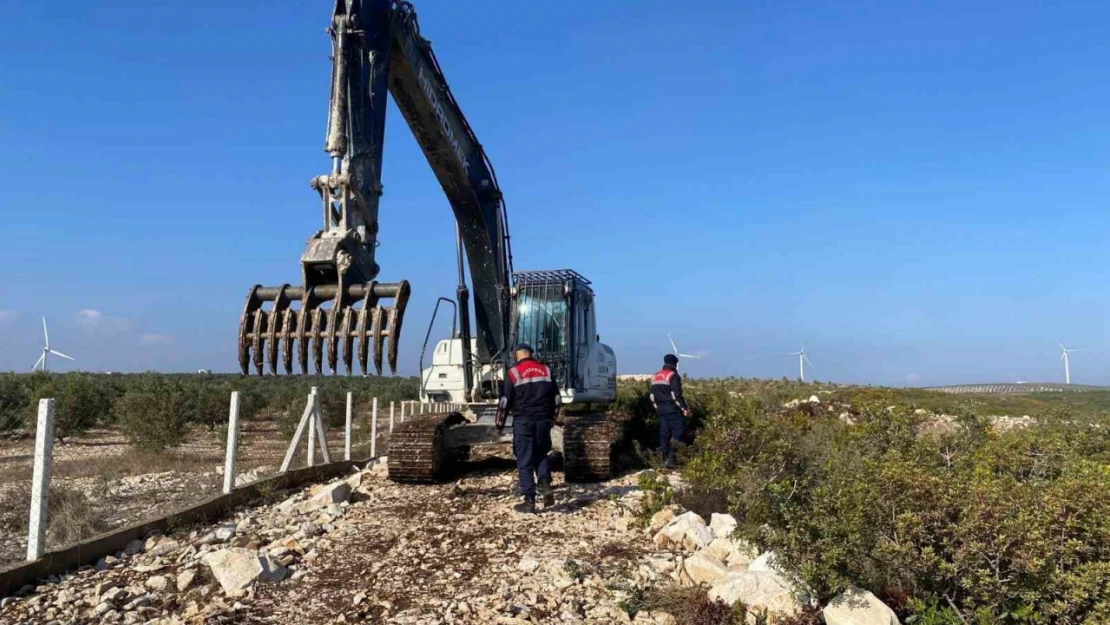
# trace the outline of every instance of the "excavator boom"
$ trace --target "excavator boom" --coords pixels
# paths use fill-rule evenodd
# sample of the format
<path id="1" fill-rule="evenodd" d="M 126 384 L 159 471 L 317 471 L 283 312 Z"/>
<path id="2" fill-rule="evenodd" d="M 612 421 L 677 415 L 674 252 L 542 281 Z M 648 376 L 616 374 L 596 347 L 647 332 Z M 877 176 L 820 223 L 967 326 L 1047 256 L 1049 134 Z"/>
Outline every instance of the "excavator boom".
<path id="1" fill-rule="evenodd" d="M 386 93 L 390 91 L 450 201 L 474 285 L 478 356 L 483 364 L 506 358 L 509 332 L 509 277 L 512 270 L 505 212 L 493 168 L 453 97 L 429 43 L 421 35 L 412 3 L 399 0 L 337 0 L 328 30 L 332 46 L 331 89 L 324 148 L 332 160 L 331 173 L 312 178 L 311 185 L 321 198 L 323 227 L 307 241 L 301 260 L 303 286 L 252 287 L 244 307 L 239 330 L 239 364 L 246 375 L 252 360 L 258 373 L 278 373 L 279 352 L 285 373 L 292 373 L 295 353 L 301 373 L 308 373 L 310 360 L 318 374 L 327 369 L 335 374 L 340 359 L 351 374 L 355 351 L 364 375 L 371 349 L 376 372 L 380 374 L 384 358 L 395 371 L 398 342 L 410 289 L 408 282 L 376 283 L 379 267 L 374 258 L 378 240 L 378 205 L 382 193 L 381 170 L 386 114 Z M 469 308 L 464 301 L 461 327 L 469 337 Z M 469 296 L 464 281 L 460 280 L 459 300 Z"/>

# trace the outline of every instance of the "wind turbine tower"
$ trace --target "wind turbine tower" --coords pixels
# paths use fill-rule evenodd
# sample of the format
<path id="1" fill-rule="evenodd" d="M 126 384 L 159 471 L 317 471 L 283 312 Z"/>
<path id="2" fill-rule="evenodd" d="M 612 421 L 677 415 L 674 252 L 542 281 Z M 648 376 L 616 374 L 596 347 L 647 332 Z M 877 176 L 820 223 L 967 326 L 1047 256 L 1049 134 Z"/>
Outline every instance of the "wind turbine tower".
<path id="1" fill-rule="evenodd" d="M 805 349 L 804 347 L 798 352 L 791 353 L 788 355 L 798 356 L 799 362 L 799 381 L 804 382 L 805 380 L 805 372 L 804 367 L 806 362 L 812 365 L 805 353 Z"/>
<path id="2" fill-rule="evenodd" d="M 42 354 L 32 369 L 32 372 L 40 369 L 44 372 L 48 371 L 47 364 L 48 355 L 53 354 L 74 362 L 75 359 L 65 354 L 50 348 L 48 332 L 45 317 L 43 317 L 44 341 L 44 346 Z"/>
<path id="3" fill-rule="evenodd" d="M 1071 352 L 1082 351 L 1075 349 L 1067 349 L 1061 342 L 1059 345 L 1062 350 L 1061 360 L 1063 361 L 1065 368 L 1065 383 L 1070 385 L 1070 362 L 1069 355 Z"/>

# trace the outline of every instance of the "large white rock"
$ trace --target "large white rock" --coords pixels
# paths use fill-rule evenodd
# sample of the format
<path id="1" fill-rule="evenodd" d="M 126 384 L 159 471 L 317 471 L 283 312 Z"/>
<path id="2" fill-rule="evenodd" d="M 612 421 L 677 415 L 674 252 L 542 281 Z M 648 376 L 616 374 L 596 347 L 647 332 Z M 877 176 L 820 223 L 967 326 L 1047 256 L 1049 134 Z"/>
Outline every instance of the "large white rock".
<path id="1" fill-rule="evenodd" d="M 711 585 L 722 579 L 728 575 L 728 571 L 722 562 L 707 555 L 703 551 L 699 551 L 685 560 L 683 566 L 688 577 L 695 584 L 704 584 Z"/>
<path id="2" fill-rule="evenodd" d="M 900 625 L 900 622 L 893 610 L 883 603 L 873 593 L 856 588 L 851 588 L 834 599 L 822 612 L 827 625 Z"/>
<path id="3" fill-rule="evenodd" d="M 738 523 L 732 515 L 726 514 L 712 513 L 709 527 L 717 538 L 728 538 L 735 529 Z"/>
<path id="4" fill-rule="evenodd" d="M 297 506 L 297 510 L 305 514 L 329 507 L 329 505 L 341 503 L 349 500 L 352 492 L 352 485 L 344 480 L 318 487 L 310 498 Z"/>
<path id="5" fill-rule="evenodd" d="M 748 566 L 748 571 L 759 572 L 778 572 L 776 565 L 776 556 L 775 552 L 771 551 L 760 555 L 750 562 Z"/>
<path id="6" fill-rule="evenodd" d="M 653 539 L 654 544 L 661 547 L 679 546 L 689 551 L 695 551 L 708 545 L 714 538 L 712 531 L 708 528 L 703 518 L 694 512 L 687 512 L 675 518 L 660 530 Z"/>
<path id="7" fill-rule="evenodd" d="M 202 561 L 211 571 L 225 593 L 230 593 L 244 589 L 255 581 L 281 581 L 289 571 L 264 556 L 260 556 L 252 550 L 240 548 L 232 548 L 212 552 L 204 556 Z"/>
<path id="8" fill-rule="evenodd" d="M 804 606 L 795 595 L 789 583 L 782 577 L 772 572 L 733 572 L 713 585 L 708 593 L 708 599 L 722 601 L 730 605 L 740 601 L 751 610 L 765 611 L 770 614 L 779 614 L 790 616 L 798 614 Z"/>
<path id="9" fill-rule="evenodd" d="M 649 528 L 650 532 L 655 533 L 659 531 L 674 519 L 677 513 L 677 508 L 673 506 L 667 506 L 652 516 L 649 523 Z"/>
<path id="10" fill-rule="evenodd" d="M 710 544 L 698 551 L 723 563 L 731 569 L 747 569 L 749 564 L 757 557 L 758 551 L 747 542 L 739 539 L 719 538 L 713 540 Z"/>

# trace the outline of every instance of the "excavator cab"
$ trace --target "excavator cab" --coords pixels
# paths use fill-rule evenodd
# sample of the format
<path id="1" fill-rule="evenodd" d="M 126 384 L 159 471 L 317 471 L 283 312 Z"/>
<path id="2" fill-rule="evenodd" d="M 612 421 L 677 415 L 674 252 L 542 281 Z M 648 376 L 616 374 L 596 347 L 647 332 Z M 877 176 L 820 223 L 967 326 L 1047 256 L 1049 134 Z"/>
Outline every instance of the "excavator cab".
<path id="1" fill-rule="evenodd" d="M 616 396 L 616 364 L 613 350 L 599 341 L 596 325 L 595 296 L 589 280 L 573 270 L 519 271 L 513 274 L 511 327 L 512 344 L 527 343 L 533 347 L 535 358 L 550 367 L 561 394 L 562 404 L 614 401 Z M 421 399 L 428 402 L 468 403 L 463 364 L 465 360 L 461 337 L 453 335 L 450 339 L 441 340 L 433 351 L 430 366 L 423 369 Z M 504 373 L 498 364 L 481 366 L 474 377 L 471 397 L 479 403 L 495 403 Z M 470 353 L 477 353 L 477 343 L 472 337 Z"/>
<path id="2" fill-rule="evenodd" d="M 616 393 L 616 373 L 615 356 L 609 347 L 600 343 L 597 333 L 593 291 L 589 280 L 573 270 L 518 271 L 513 274 L 513 310 L 512 323 L 516 343 L 528 343 L 535 351 L 535 357 L 550 368 L 563 396 L 563 403 L 614 401 Z"/>

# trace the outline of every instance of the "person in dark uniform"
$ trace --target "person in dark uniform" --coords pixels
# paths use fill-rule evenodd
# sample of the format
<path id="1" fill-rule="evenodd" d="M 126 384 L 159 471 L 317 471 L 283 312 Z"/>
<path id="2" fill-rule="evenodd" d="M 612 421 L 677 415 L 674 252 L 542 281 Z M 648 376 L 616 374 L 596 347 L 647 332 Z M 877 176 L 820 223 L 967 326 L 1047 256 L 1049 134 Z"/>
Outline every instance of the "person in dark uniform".
<path id="1" fill-rule="evenodd" d="M 515 347 L 516 365 L 508 370 L 503 386 L 496 421 L 499 432 L 504 427 L 509 411 L 513 416 L 513 447 L 518 469 L 520 489 L 523 501 L 513 508 L 519 512 L 534 513 L 538 478 L 539 490 L 545 508 L 555 504 L 551 486 L 552 478 L 549 454 L 552 448 L 551 433 L 559 400 L 559 393 L 549 368 L 534 359 L 531 345 L 521 344 Z"/>
<path id="2" fill-rule="evenodd" d="M 684 429 L 684 419 L 690 416 L 690 411 L 683 395 L 681 378 L 677 371 L 678 357 L 673 354 L 667 354 L 664 358 L 663 369 L 653 375 L 650 396 L 660 422 L 660 449 L 667 469 L 677 466 L 672 441 L 682 441 Z"/>

